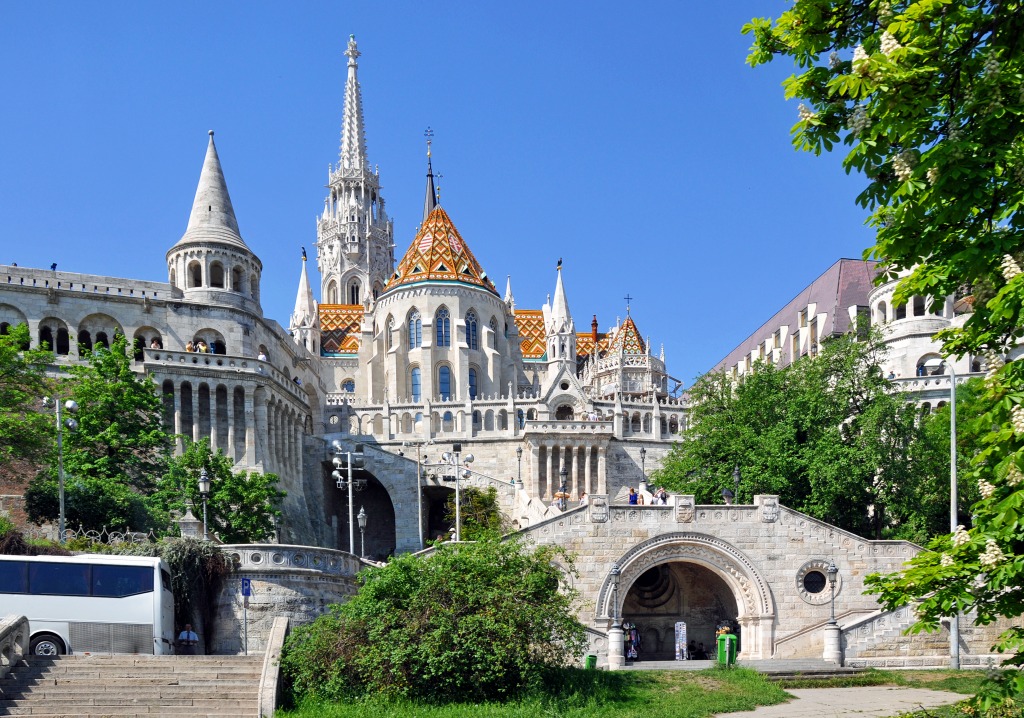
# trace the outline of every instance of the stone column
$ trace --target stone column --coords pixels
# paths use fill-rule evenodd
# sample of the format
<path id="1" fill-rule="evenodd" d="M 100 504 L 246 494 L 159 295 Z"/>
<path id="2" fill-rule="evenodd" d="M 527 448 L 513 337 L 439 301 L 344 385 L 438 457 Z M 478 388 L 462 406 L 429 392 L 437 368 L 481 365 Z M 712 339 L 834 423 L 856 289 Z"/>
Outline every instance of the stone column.
<path id="1" fill-rule="evenodd" d="M 245 463 L 251 467 L 256 464 L 256 440 L 255 436 L 256 414 L 254 396 L 254 392 L 250 389 L 243 389 L 243 400 L 244 409 L 243 413 L 245 450 Z"/>
<path id="2" fill-rule="evenodd" d="M 589 494 L 599 493 L 596 487 L 592 483 L 592 469 L 591 465 L 593 453 L 593 447 L 588 445 L 582 448 L 584 462 L 584 483 L 585 491 Z"/>
<path id="3" fill-rule="evenodd" d="M 602 446 L 597 448 L 598 454 L 598 475 L 597 479 L 599 488 L 599 493 L 604 494 L 608 494 L 608 489 L 606 468 L 607 460 L 607 448 Z"/>
<path id="4" fill-rule="evenodd" d="M 180 382 L 175 388 L 173 400 L 174 400 L 174 432 L 176 436 L 175 441 L 175 454 L 180 456 L 183 452 L 182 423 L 181 385 Z"/>
<path id="5" fill-rule="evenodd" d="M 540 448 L 539 444 L 530 447 L 528 470 L 529 491 L 531 496 L 539 497 L 540 485 L 539 475 L 540 469 Z"/>
<path id="6" fill-rule="evenodd" d="M 266 399 L 262 398 L 258 401 L 253 399 L 255 425 L 252 430 L 254 458 L 254 463 L 263 463 L 265 472 L 269 470 L 269 457 L 265 454 L 269 453 L 269 442 L 268 409 Z M 262 446 L 257 450 L 258 435 L 264 437 L 264 441 L 258 443 Z M 247 446 L 248 444 L 248 433 L 247 435 Z"/>
<path id="7" fill-rule="evenodd" d="M 550 499 L 553 492 L 552 483 L 553 485 L 553 456 L 555 448 L 551 442 L 545 442 L 546 454 L 546 473 L 544 482 L 541 486 L 541 490 L 538 495 L 542 500 L 546 500 Z"/>
<path id="8" fill-rule="evenodd" d="M 623 668 L 625 664 L 624 647 L 624 632 L 621 626 L 617 621 L 613 621 L 612 625 L 608 632 L 608 670 L 619 670 Z"/>
<path id="9" fill-rule="evenodd" d="M 226 453 L 233 461 L 237 462 L 239 458 L 236 454 L 236 447 L 235 418 L 234 414 L 235 390 L 235 386 L 227 386 L 227 393 L 226 411 L 227 423 L 227 444 L 228 450 Z"/>
<path id="10" fill-rule="evenodd" d="M 830 623 L 825 626 L 823 660 L 841 666 L 843 665 L 843 659 L 841 645 L 841 627 L 835 623 Z"/>
<path id="11" fill-rule="evenodd" d="M 219 448 L 218 431 L 219 414 L 217 410 L 218 406 L 218 393 L 215 385 L 209 392 L 210 438 L 210 446 L 213 453 Z"/>
<path id="12" fill-rule="evenodd" d="M 199 385 L 197 384 L 192 387 L 191 399 L 192 411 L 192 428 L 193 442 L 200 442 L 200 427 L 199 404 Z"/>

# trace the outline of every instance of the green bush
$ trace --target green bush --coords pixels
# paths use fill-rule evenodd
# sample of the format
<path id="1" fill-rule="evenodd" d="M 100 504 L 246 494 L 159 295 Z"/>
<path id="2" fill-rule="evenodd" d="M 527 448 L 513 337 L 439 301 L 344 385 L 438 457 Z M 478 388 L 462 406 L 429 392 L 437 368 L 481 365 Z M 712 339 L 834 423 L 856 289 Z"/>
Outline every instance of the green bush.
<path id="1" fill-rule="evenodd" d="M 547 672 L 575 661 L 585 648 L 585 630 L 571 610 L 578 594 L 565 584 L 563 570 L 574 573 L 571 557 L 558 547 L 527 548 L 519 542 L 486 538 L 475 543 L 445 544 L 429 557 L 400 556 L 384 567 L 367 569 L 360 576 L 361 588 L 355 598 L 309 625 L 295 629 L 286 644 L 281 663 L 294 699 L 340 700 L 369 695 L 437 703 L 506 700 L 522 696 L 541 685 Z"/>

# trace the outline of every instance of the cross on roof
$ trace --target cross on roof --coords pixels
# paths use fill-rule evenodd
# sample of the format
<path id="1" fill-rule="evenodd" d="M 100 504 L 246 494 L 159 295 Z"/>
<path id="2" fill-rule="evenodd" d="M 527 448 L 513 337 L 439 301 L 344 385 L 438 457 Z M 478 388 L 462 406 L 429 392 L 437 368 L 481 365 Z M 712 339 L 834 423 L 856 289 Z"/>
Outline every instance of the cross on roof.
<path id="1" fill-rule="evenodd" d="M 627 295 L 623 298 L 626 300 L 627 304 L 627 316 L 629 315 L 630 311 L 630 303 L 633 298 L 627 292 Z"/>

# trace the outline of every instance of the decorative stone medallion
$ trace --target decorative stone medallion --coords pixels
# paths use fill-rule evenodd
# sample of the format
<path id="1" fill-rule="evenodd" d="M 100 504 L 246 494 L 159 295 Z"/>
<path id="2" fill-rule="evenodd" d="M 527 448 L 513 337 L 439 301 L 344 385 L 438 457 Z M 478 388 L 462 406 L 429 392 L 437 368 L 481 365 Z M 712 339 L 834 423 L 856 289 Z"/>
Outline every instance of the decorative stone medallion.
<path id="1" fill-rule="evenodd" d="M 779 513 L 778 497 L 771 496 L 761 498 L 761 521 L 765 523 L 773 523 L 778 519 Z"/>
<path id="2" fill-rule="evenodd" d="M 676 511 L 676 522 L 689 523 L 694 520 L 695 512 L 695 497 L 691 495 L 677 496 Z"/>

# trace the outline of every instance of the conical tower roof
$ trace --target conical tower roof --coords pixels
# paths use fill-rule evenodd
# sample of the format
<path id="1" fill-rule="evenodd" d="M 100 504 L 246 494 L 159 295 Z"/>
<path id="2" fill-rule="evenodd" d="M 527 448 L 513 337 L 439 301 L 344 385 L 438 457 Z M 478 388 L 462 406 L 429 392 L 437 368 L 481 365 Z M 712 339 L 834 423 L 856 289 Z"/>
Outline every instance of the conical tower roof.
<path id="1" fill-rule="evenodd" d="M 646 354 L 647 350 L 646 345 L 636 325 L 631 316 L 627 316 L 627 318 L 617 330 L 610 344 L 610 350 L 616 353 L 621 352 L 627 354 Z"/>
<path id="2" fill-rule="evenodd" d="M 493 283 L 487 276 L 443 208 L 439 206 L 432 210 L 421 226 L 415 238 L 396 268 L 384 290 L 389 291 L 397 287 L 429 281 L 445 281 L 478 286 L 500 297 Z"/>
<path id="3" fill-rule="evenodd" d="M 303 248 L 301 271 L 294 310 L 291 319 L 291 329 L 313 325 L 317 318 L 317 308 L 309 281 L 306 267 L 307 257 Z"/>
<path id="4" fill-rule="evenodd" d="M 239 229 L 224 177 L 211 130 L 209 142 L 186 231 L 180 240 L 176 243 L 175 248 L 188 244 L 216 242 L 230 245 L 239 249 L 250 251 L 240 235 Z"/>

